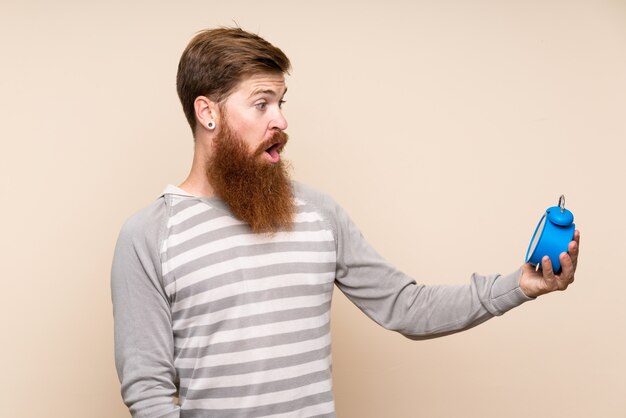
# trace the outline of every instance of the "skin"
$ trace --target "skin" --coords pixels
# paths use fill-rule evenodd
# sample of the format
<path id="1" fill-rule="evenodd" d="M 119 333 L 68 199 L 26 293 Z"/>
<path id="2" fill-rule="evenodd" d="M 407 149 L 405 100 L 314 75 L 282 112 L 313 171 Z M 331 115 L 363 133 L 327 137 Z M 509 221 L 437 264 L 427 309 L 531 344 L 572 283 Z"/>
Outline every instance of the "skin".
<path id="1" fill-rule="evenodd" d="M 271 137 L 276 130 L 285 130 L 288 125 L 282 111 L 283 99 L 287 89 L 283 74 L 257 74 L 241 81 L 222 105 L 226 112 L 231 129 L 248 144 L 249 152 L 254 152 L 260 144 Z M 206 97 L 200 96 L 194 101 L 197 123 L 194 157 L 189 175 L 178 187 L 196 196 L 214 196 L 215 194 L 206 176 L 206 165 L 212 153 L 212 142 L 224 117 L 217 104 Z M 565 290 L 574 280 L 579 250 L 580 232 L 576 229 L 573 240 L 569 244 L 567 253 L 559 254 L 562 270 L 560 275 L 554 274 L 550 260 L 547 256 L 542 259 L 542 268 L 538 271 L 530 264 L 523 265 L 519 283 L 522 291 L 528 296 L 533 298 L 554 291 Z M 208 121 L 213 121 L 217 124 L 214 130 L 207 129 Z M 273 163 L 269 155 L 263 154 L 259 158 L 265 158 L 268 163 Z"/>
<path id="2" fill-rule="evenodd" d="M 249 152 L 254 152 L 260 144 L 271 137 L 278 130 L 285 130 L 288 124 L 282 112 L 283 99 L 287 89 L 283 74 L 266 73 L 252 76 L 241 81 L 238 85 L 222 104 L 226 114 L 222 114 L 218 104 L 203 96 L 197 97 L 194 103 L 197 123 L 195 140 L 194 157 L 189 175 L 184 182 L 179 185 L 180 188 L 196 196 L 214 196 L 214 191 L 206 177 L 206 164 L 212 153 L 212 140 L 219 131 L 221 122 L 227 117 L 229 125 L 232 131 L 241 137 L 248 146 Z M 214 130 L 207 129 L 208 121 L 213 121 L 217 124 Z M 273 163 L 269 155 L 263 154 L 259 158 L 265 158 L 268 163 Z"/>

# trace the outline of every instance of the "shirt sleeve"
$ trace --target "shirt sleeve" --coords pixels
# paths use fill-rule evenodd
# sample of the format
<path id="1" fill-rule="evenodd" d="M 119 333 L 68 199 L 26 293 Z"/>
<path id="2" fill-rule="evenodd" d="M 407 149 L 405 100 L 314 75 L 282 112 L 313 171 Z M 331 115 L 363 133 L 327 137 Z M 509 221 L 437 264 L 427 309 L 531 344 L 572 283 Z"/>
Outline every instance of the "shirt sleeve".
<path id="1" fill-rule="evenodd" d="M 115 342 L 115 360 L 123 399 L 134 418 L 178 418 L 180 414 L 176 399 L 177 387 L 176 371 L 173 362 L 174 344 L 169 300 L 164 291 L 161 278 L 161 270 L 158 241 L 165 214 L 165 205 L 161 199 L 129 219 L 122 228 L 115 249 L 111 274 L 111 286 L 114 320 Z"/>
<path id="2" fill-rule="evenodd" d="M 494 274 L 488 275 L 473 274 L 469 284 L 461 285 L 426 285 L 420 284 L 390 264 L 370 246 L 352 221 L 340 206 L 325 199 L 324 205 L 329 211 L 335 231 L 337 242 L 336 285 L 351 301 L 373 320 L 385 328 L 397 331 L 411 339 L 424 339 L 438 337 L 469 329 L 495 316 L 501 315 L 513 308 L 532 299 L 526 296 L 519 287 L 520 269 L 507 275 Z"/>

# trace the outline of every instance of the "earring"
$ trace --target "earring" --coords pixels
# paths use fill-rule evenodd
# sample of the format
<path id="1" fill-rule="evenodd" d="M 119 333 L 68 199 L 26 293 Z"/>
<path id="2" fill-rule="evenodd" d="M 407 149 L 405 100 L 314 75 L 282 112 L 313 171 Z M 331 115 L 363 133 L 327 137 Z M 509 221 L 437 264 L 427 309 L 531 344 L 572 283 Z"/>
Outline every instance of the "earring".
<path id="1" fill-rule="evenodd" d="M 210 130 L 214 130 L 216 126 L 215 122 L 213 121 L 209 121 L 207 124 L 207 128 Z"/>

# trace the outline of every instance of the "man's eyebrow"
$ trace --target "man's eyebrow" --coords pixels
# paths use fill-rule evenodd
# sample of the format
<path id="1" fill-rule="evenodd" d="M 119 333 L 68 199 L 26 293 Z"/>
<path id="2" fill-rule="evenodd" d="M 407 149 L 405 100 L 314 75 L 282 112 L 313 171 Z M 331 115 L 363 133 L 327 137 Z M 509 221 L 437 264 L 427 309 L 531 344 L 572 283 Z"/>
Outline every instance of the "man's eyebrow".
<path id="1" fill-rule="evenodd" d="M 254 90 L 253 90 L 249 96 L 249 98 L 261 94 L 267 94 L 273 96 L 277 96 L 277 91 L 273 89 L 269 89 L 259 88 Z M 282 97 L 284 97 L 287 91 L 287 87 L 285 87 L 285 89 L 282 95 Z"/>

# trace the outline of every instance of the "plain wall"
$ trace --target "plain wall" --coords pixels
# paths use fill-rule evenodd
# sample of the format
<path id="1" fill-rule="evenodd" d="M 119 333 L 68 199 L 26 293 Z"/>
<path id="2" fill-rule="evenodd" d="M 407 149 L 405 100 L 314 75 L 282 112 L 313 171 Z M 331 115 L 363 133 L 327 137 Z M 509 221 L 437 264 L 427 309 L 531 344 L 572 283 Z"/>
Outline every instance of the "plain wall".
<path id="1" fill-rule="evenodd" d="M 179 184 L 187 174 L 192 155 L 192 139 L 174 88 L 179 55 L 198 29 L 235 24 L 263 36 L 286 52 L 293 62 L 285 108 L 291 140 L 286 152 L 296 179 L 329 193 L 348 210 L 374 248 L 418 281 L 431 284 L 467 283 L 472 272 L 507 273 L 521 266 L 530 237 L 542 212 L 563 194 L 582 232 L 581 255 L 576 282 L 566 292 L 544 296 L 467 332 L 418 343 L 378 327 L 336 291 L 333 307 L 334 390 L 339 417 L 625 417 L 626 292 L 624 203 L 626 116 L 626 2 L 617 0 L 473 1 L 183 1 L 0 1 L 0 174 L 3 278 L 0 417 L 127 418 L 114 368 L 109 274 L 115 239 L 124 220 L 158 196 L 167 183 Z"/>

